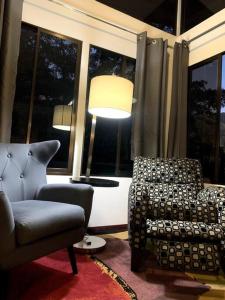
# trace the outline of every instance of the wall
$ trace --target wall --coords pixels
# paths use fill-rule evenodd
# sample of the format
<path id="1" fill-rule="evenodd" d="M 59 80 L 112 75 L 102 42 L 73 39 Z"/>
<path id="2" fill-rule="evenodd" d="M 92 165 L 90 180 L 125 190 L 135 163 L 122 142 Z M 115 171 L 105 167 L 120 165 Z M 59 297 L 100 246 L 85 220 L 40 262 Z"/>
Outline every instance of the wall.
<path id="1" fill-rule="evenodd" d="M 190 44 L 190 55 L 189 64 L 190 66 L 211 57 L 217 54 L 225 51 L 225 24 L 197 39 Z M 225 8 L 208 19 L 183 34 L 176 39 L 179 41 L 182 39 L 184 39 L 188 41 L 200 34 L 219 24 L 225 20 Z"/>
<path id="2" fill-rule="evenodd" d="M 104 188 L 94 187 L 94 193 L 92 211 L 89 223 L 89 227 L 103 226 L 112 225 L 120 225 L 127 224 L 128 214 L 128 190 L 131 182 L 131 178 L 112 178 L 119 181 L 119 187 L 111 188 Z M 47 178 L 48 183 L 69 183 L 69 178 L 72 176 L 58 176 L 49 175 Z M 111 177 L 107 179 L 112 179 Z"/>
<path id="3" fill-rule="evenodd" d="M 24 0 L 23 15 L 23 21 L 79 40 L 83 41 L 82 51 L 80 79 L 78 101 L 78 110 L 77 114 L 74 161 L 73 175 L 78 177 L 80 173 L 84 128 L 85 104 L 88 66 L 89 50 L 90 43 L 134 58 L 136 57 L 136 35 L 124 31 L 91 18 L 58 5 L 47 0 Z M 118 188 L 95 188 L 95 193 L 92 214 L 89 226 L 101 226 L 123 224 L 127 224 L 127 206 L 128 190 L 131 180 L 130 178 L 113 178 L 121 183 Z M 168 40 L 168 45 L 173 45 L 175 41 L 175 37 L 124 14 L 119 12 L 93 0 L 87 0 L 83 1 L 77 0 L 64 0 L 64 2 L 86 12 L 104 19 L 136 32 L 140 32 L 147 31 L 149 36 L 155 38 L 161 37 Z M 170 108 L 171 88 L 172 56 L 173 52 L 171 48 L 168 49 L 169 63 L 169 78 L 167 92 L 167 108 Z M 68 176 L 48 176 L 48 182 L 69 182 Z"/>

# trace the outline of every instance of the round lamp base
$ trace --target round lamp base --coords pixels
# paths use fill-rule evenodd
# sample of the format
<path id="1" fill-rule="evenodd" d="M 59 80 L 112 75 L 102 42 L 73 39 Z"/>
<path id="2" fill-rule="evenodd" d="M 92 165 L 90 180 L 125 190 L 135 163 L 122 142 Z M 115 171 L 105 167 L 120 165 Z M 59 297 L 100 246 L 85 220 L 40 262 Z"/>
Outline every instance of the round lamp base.
<path id="1" fill-rule="evenodd" d="M 83 240 L 73 245 L 76 250 L 77 253 L 86 254 L 93 254 L 102 250 L 105 248 L 106 242 L 104 239 L 96 236 L 92 236 L 86 235 Z"/>

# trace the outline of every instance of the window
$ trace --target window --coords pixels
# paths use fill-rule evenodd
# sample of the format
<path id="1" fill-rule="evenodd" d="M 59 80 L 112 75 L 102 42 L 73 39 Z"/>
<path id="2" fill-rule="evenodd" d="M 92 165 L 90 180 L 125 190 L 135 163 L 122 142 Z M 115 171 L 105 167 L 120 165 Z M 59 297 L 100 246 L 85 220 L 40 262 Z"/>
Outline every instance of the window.
<path id="1" fill-rule="evenodd" d="M 51 172 L 70 173 L 72 170 L 72 162 L 74 139 L 74 112 L 76 107 L 77 99 L 81 50 L 81 43 L 72 39 L 25 24 L 22 27 L 16 91 L 14 103 L 12 128 L 11 135 L 11 142 L 15 142 L 22 143 L 26 142 L 30 143 L 53 139 L 58 139 L 61 143 L 61 147 L 49 165 Z M 71 118 L 71 130 L 67 131 L 53 128 L 53 122 L 54 108 L 57 104 L 66 106 L 70 105 L 73 112 Z"/>
<path id="2" fill-rule="evenodd" d="M 141 0 L 137 1 L 123 0 L 118 1 L 108 0 L 97 0 L 100 2 L 120 11 L 151 25 L 173 34 L 176 34 L 176 29 L 177 7 L 177 0 L 159 0 L 151 1 Z"/>
<path id="3" fill-rule="evenodd" d="M 219 11 L 225 8 L 225 1 L 223 0 L 218 0 L 214 1 L 210 0 L 183 0 L 182 3 L 182 22 L 181 29 L 182 33 L 188 30 L 197 25 Z"/>
<path id="4" fill-rule="evenodd" d="M 206 182 L 218 183 L 225 184 L 225 55 L 219 55 L 211 59 L 196 66 L 191 67 L 190 72 L 190 79 L 189 102 L 188 115 L 189 119 L 188 124 L 188 156 L 193 158 L 200 159 L 203 166 L 203 173 Z"/>
<path id="5" fill-rule="evenodd" d="M 95 137 L 91 170 L 91 175 L 112 176 L 116 176 L 127 177 L 132 175 L 132 162 L 130 159 L 130 154 L 131 124 L 132 120 L 130 118 L 118 120 L 114 119 L 107 119 L 99 117 L 98 116 L 96 126 Z M 88 79 L 88 90 L 87 97 L 89 93 L 90 82 L 93 77 L 100 75 L 106 75 L 113 74 L 125 77 L 134 82 L 135 64 L 135 60 L 131 58 L 95 46 L 91 46 L 90 49 L 89 68 Z M 87 165 L 88 151 L 90 135 L 92 115 L 87 112 L 86 115 L 86 126 L 83 156 L 82 173 L 85 174 Z"/>
<path id="6" fill-rule="evenodd" d="M 143 0 L 136 1 L 126 0 L 97 0 L 97 1 L 109 6 L 135 18 L 160 29 L 172 34 L 176 35 L 177 9 L 178 0 Z M 181 34 L 188 30 L 210 17 L 219 11 L 225 8 L 225 0 L 181 0 L 182 11 L 181 20 Z"/>

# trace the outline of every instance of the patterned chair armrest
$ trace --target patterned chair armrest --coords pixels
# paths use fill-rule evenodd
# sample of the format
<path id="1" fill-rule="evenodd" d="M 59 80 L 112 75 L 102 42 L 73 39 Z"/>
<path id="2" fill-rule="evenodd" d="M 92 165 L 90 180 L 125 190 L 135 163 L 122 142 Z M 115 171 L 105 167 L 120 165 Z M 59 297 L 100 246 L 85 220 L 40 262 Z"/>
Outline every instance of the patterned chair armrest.
<path id="1" fill-rule="evenodd" d="M 218 212 L 218 222 L 222 227 L 225 232 L 225 201 L 219 201 L 219 203 L 218 201 L 216 205 Z"/>
<path id="2" fill-rule="evenodd" d="M 169 198 L 171 199 L 160 198 L 162 199 L 149 200 L 148 209 L 151 210 L 151 213 L 148 213 L 149 218 L 152 220 L 190 221 L 191 222 L 202 222 L 207 224 L 214 223 L 218 223 L 218 211 L 214 202 L 211 201 L 201 202 L 195 199 L 177 199 Z"/>
<path id="3" fill-rule="evenodd" d="M 210 186 L 209 187 L 202 189 L 199 193 L 198 192 L 197 199 L 204 202 L 205 201 L 210 201 L 210 200 L 214 202 L 225 201 L 225 187 L 217 186 Z"/>
<path id="4" fill-rule="evenodd" d="M 192 183 L 188 184 L 167 184 L 160 183 L 156 184 L 149 184 L 147 188 L 148 189 L 147 196 L 147 214 L 150 219 L 154 220 L 161 219 L 187 221 L 199 222 L 212 223 L 218 223 L 217 209 L 215 205 L 214 201 L 207 201 L 207 198 L 203 201 L 197 199 L 197 192 L 198 190 L 196 184 Z"/>
<path id="5" fill-rule="evenodd" d="M 211 186 L 204 189 L 198 193 L 197 199 L 203 203 L 206 202 L 209 204 L 213 203 L 215 205 L 217 212 L 217 221 L 223 228 L 225 231 L 225 188 L 220 186 Z"/>
<path id="6" fill-rule="evenodd" d="M 137 248 L 143 248 L 145 247 L 146 239 L 146 224 L 148 204 L 147 190 L 148 184 L 140 183 L 131 183 L 129 190 L 128 205 L 129 206 L 128 211 L 128 215 L 129 239 L 131 246 Z"/>

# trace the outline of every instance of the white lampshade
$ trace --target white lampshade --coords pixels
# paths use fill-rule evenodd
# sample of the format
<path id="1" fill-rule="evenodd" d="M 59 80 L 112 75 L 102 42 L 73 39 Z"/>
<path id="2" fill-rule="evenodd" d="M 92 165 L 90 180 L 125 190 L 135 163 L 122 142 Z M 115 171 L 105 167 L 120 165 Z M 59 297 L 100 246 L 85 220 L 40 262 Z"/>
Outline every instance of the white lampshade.
<path id="1" fill-rule="evenodd" d="M 91 81 L 88 111 L 92 114 L 98 116 L 108 118 L 128 118 L 131 114 L 132 103 L 133 93 L 133 83 L 125 78 L 113 75 L 104 75 L 100 76 L 94 77 Z"/>
<path id="2" fill-rule="evenodd" d="M 66 105 L 58 105 L 54 107 L 53 123 L 53 127 L 57 129 L 63 130 L 70 131 L 71 127 L 72 113 L 72 106 Z"/>

